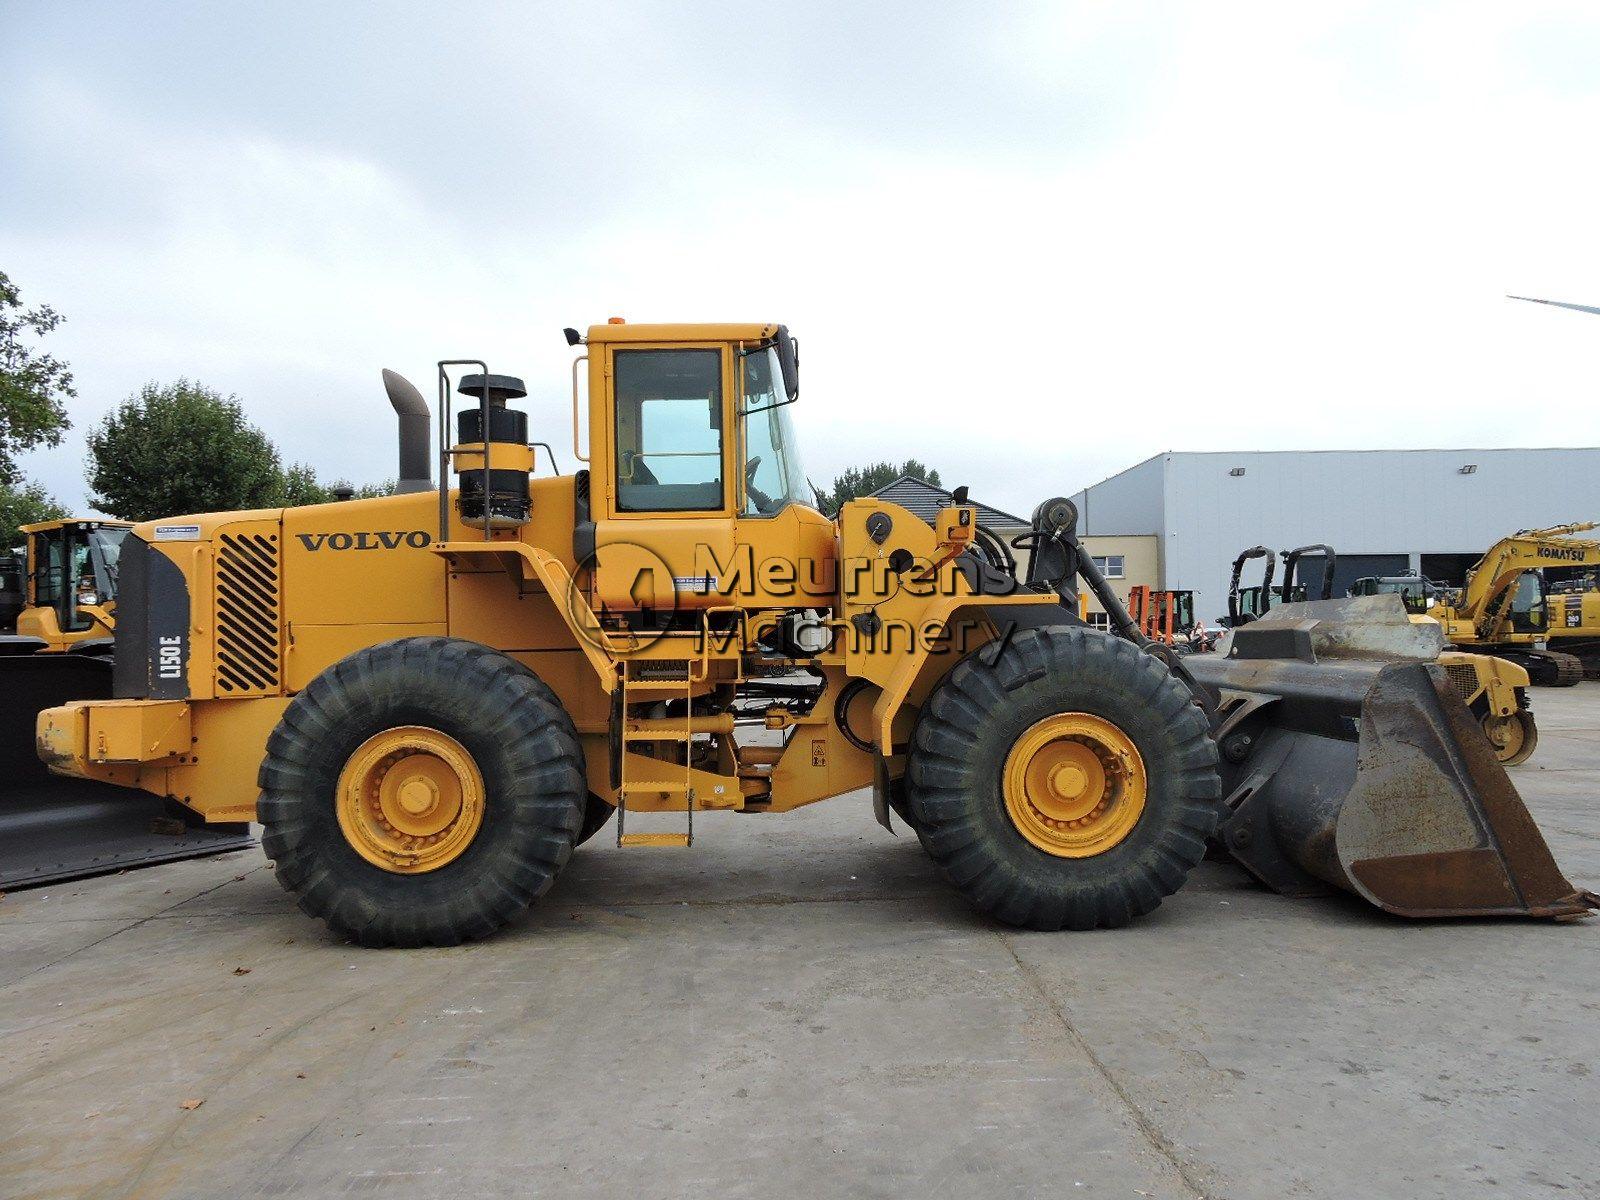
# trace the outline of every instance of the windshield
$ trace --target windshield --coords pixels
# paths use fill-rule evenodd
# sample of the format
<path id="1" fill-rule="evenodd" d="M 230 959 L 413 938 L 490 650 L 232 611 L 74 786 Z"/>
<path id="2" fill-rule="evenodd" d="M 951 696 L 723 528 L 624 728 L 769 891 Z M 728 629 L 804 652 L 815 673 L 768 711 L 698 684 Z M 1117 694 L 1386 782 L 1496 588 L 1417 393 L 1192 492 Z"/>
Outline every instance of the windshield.
<path id="1" fill-rule="evenodd" d="M 809 488 L 798 455 L 787 395 L 783 391 L 781 370 L 776 349 L 769 347 L 744 356 L 742 374 L 742 428 L 745 489 L 744 515 L 772 515 L 791 503 L 810 502 Z"/>
<path id="2" fill-rule="evenodd" d="M 97 587 L 115 597 L 120 551 L 128 530 L 124 527 L 99 527 L 89 531 L 88 540 L 98 554 L 106 576 L 104 580 L 97 580 Z"/>
<path id="3" fill-rule="evenodd" d="M 1362 581 L 1362 586 L 1355 594 L 1365 595 L 1386 594 L 1400 594 L 1406 608 L 1412 612 L 1424 612 L 1435 603 L 1438 589 L 1432 582 L 1423 578 L 1392 578 Z"/>

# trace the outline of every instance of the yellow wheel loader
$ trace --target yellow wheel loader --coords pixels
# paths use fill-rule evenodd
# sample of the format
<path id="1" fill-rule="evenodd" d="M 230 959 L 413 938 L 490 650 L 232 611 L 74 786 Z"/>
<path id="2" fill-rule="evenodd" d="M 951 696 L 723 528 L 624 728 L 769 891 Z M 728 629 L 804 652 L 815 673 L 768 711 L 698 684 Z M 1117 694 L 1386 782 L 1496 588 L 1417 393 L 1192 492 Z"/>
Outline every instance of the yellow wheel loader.
<path id="1" fill-rule="evenodd" d="M 40 710 L 74 699 L 107 698 L 112 694 L 112 651 L 120 551 L 131 525 L 126 521 L 82 518 L 44 522 L 21 527 L 26 543 L 13 579 L 17 610 L 14 629 L 0 636 L 0 770 L 7 782 L 0 799 L 0 887 L 13 888 L 241 848 L 253 842 L 245 825 L 208 826 L 199 816 L 154 796 L 134 796 L 104 782 L 65 779 L 45 771 L 35 748 L 35 726 Z"/>
<path id="2" fill-rule="evenodd" d="M 791 420 L 799 393 L 796 344 L 777 324 L 634 325 L 617 320 L 565 335 L 573 348 L 573 475 L 537 473 L 520 381 L 472 360 L 438 364 L 438 486 L 425 474 L 427 403 L 400 377 L 385 375 L 402 424 L 403 493 L 367 501 L 177 518 L 135 526 L 123 551 L 113 700 L 82 699 L 40 714 L 38 750 L 56 770 L 165 796 L 211 822 L 259 821 L 280 883 L 340 935 L 365 945 L 441 945 L 489 935 L 548 889 L 576 846 L 612 821 L 621 848 L 691 847 L 711 811 L 772 815 L 870 788 L 876 818 L 892 829 L 894 812 L 975 907 L 1009 924 L 1045 930 L 1123 926 L 1178 890 L 1213 838 L 1270 887 L 1298 896 L 1341 887 L 1402 915 L 1580 915 L 1597 902 L 1564 879 L 1493 752 L 1426 645 L 1394 601 L 1398 630 L 1339 602 L 1252 622 L 1206 672 L 1142 636 L 1079 542 L 1071 502 L 1048 499 L 1034 512 L 1025 580 L 981 539 L 964 488 L 932 523 L 880 498 L 852 500 L 831 520 L 812 507 Z M 1116 633 L 1093 631 L 1077 618 L 1080 580 L 1111 613 Z M 1370 643 L 1351 649 L 1349 624 Z"/>
<path id="3" fill-rule="evenodd" d="M 1527 694 L 1529 679 L 1526 669 L 1506 659 L 1441 647 L 1436 659 L 1504 766 L 1518 765 L 1531 758 L 1539 736 Z M 1282 552 L 1284 575 L 1282 585 L 1272 587 L 1273 551 L 1261 546 L 1242 552 L 1234 562 L 1229 594 L 1229 612 L 1235 622 L 1244 623 L 1260 618 L 1276 604 L 1330 600 L 1337 561 L 1336 552 L 1327 544 L 1313 544 Z M 1357 579 L 1349 594 L 1353 596 L 1393 594 L 1400 598 L 1411 623 L 1437 624 L 1426 612 L 1422 589 L 1433 587 L 1415 576 L 1390 579 Z M 1239 574 L 1245 561 L 1266 555 L 1266 581 L 1259 587 L 1239 588 Z M 1307 557 L 1322 559 L 1320 582 L 1302 571 Z M 1382 607 L 1386 622 L 1394 610 L 1391 604 Z"/>

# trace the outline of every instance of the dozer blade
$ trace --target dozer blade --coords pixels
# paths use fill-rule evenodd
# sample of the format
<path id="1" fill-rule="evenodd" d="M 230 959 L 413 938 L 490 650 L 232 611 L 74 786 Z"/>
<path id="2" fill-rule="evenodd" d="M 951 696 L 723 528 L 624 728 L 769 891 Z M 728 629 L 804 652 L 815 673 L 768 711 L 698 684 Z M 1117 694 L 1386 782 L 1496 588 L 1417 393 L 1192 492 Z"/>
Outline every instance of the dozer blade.
<path id="1" fill-rule="evenodd" d="M 130 867 L 243 849 L 254 843 L 247 824 L 203 825 L 179 806 L 139 790 L 49 774 L 36 755 L 34 736 L 35 721 L 39 710 L 71 700 L 109 697 L 111 686 L 110 659 L 72 654 L 0 656 L 0 799 L 0 888 L 13 888 L 106 873 Z"/>
<path id="2" fill-rule="evenodd" d="M 1185 664 L 1219 702 L 1216 725 L 1228 807 L 1220 837 L 1228 853 L 1259 879 L 1285 895 L 1313 895 L 1338 886 L 1391 913 L 1411 917 L 1480 916 L 1568 917 L 1600 905 L 1565 879 L 1507 773 L 1436 658 L 1439 646 L 1438 626 L 1410 625 L 1396 597 L 1385 596 L 1285 606 L 1234 633 L 1228 655 L 1190 657 Z"/>

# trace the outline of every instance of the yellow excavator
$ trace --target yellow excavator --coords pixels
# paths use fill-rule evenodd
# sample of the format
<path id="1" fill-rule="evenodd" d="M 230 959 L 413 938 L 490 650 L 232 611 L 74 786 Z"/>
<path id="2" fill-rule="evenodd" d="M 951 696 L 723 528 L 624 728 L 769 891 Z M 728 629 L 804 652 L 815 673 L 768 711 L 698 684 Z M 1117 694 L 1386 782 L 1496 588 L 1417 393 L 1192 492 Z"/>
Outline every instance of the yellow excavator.
<path id="1" fill-rule="evenodd" d="M 0 609 L 13 614 L 0 638 L 0 771 L 7 783 L 0 797 L 0 887 L 22 886 L 231 849 L 251 844 L 243 828 L 215 829 L 150 797 L 130 805 L 128 795 L 101 783 L 63 779 L 44 770 L 35 750 L 34 730 L 39 711 L 72 698 L 110 697 L 120 552 L 132 523 L 105 518 L 77 518 L 36 523 L 19 528 L 26 542 L 4 572 Z"/>
<path id="2" fill-rule="evenodd" d="M 1543 571 L 1549 568 L 1600 568 L 1600 542 L 1573 536 L 1598 527 L 1591 522 L 1520 531 L 1495 543 L 1471 570 L 1462 589 L 1441 595 L 1425 614 L 1441 624 L 1447 641 L 1462 649 L 1507 659 L 1526 669 L 1534 685 L 1572 686 L 1600 670 L 1600 597 L 1588 597 L 1582 593 L 1548 597 Z"/>
<path id="3" fill-rule="evenodd" d="M 1439 664 L 1440 630 L 1411 624 L 1395 597 L 1289 605 L 1233 632 L 1229 655 L 1180 656 L 1143 635 L 1078 539 L 1075 506 L 1053 497 L 1034 509 L 1025 578 L 984 544 L 965 487 L 930 521 L 877 496 L 850 501 L 831 519 L 813 506 L 791 420 L 800 393 L 797 344 L 782 324 L 630 324 L 618 319 L 565 335 L 575 352 L 571 417 L 575 474 L 539 473 L 520 381 L 470 359 L 438 363 L 438 484 L 429 475 L 428 406 L 413 386 L 385 376 L 401 422 L 401 494 L 318 506 L 177 517 L 135 525 L 121 556 L 114 699 L 80 698 L 39 715 L 38 753 L 54 770 L 163 798 L 208 822 L 259 821 L 278 882 L 339 936 L 370 946 L 446 945 L 490 935 L 548 890 L 578 845 L 612 821 L 618 847 L 687 849 L 719 829 L 705 812 L 777 816 L 812 802 L 866 792 L 881 825 L 903 824 L 974 907 L 1007 924 L 1046 930 L 1122 926 L 1160 905 L 1215 842 L 1264 884 L 1291 896 L 1345 889 L 1396 915 L 1574 917 L 1600 904 L 1564 877 L 1501 764 Z M 1111 615 L 1112 633 L 1089 628 L 1077 616 L 1082 587 Z"/>

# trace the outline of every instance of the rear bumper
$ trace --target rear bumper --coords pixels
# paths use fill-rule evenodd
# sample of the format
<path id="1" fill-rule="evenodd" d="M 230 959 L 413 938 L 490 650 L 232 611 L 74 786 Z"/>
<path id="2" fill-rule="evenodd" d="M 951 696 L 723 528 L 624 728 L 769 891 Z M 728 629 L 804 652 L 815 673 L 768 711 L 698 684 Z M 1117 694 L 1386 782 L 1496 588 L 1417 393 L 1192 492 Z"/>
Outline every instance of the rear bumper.
<path id="1" fill-rule="evenodd" d="M 193 744 L 190 705 L 181 701 L 141 700 L 95 700 L 74 702 L 41 710 L 36 721 L 36 744 L 39 757 L 54 773 L 92 779 L 134 783 L 133 772 L 143 764 L 169 764 L 181 761 Z"/>

